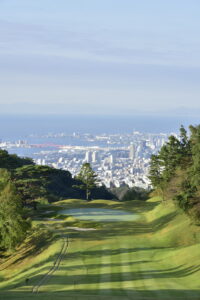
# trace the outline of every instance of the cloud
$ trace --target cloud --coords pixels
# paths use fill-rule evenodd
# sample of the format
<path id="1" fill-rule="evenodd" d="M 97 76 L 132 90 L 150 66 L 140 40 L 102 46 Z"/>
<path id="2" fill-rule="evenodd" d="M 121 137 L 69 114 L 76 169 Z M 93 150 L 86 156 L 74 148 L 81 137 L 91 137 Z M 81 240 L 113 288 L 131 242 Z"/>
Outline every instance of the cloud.
<path id="1" fill-rule="evenodd" d="M 173 109 L 182 104 L 187 107 L 188 103 L 192 106 L 199 107 L 200 53 L 200 43 L 197 38 L 196 29 L 192 21 L 188 26 L 177 18 L 166 22 L 171 11 L 166 3 L 166 15 L 162 7 L 159 16 L 155 1 L 150 3 L 151 13 L 144 10 L 143 5 L 131 1 L 125 6 L 118 2 L 113 11 L 110 4 L 104 15 L 104 10 L 107 6 L 105 1 L 95 6 L 87 1 L 78 6 L 60 0 L 59 5 L 51 0 L 45 1 L 12 1 L 4 2 L 0 9 L 0 90 L 1 96 L 0 103 L 10 110 L 29 110 L 28 106 L 35 111 L 40 110 L 39 103 L 45 111 L 62 111 L 62 104 L 70 111 L 104 111 L 127 112 L 138 110 Z M 6 106 L 9 101 L 16 106 Z M 118 9 L 122 6 L 123 13 Z"/>

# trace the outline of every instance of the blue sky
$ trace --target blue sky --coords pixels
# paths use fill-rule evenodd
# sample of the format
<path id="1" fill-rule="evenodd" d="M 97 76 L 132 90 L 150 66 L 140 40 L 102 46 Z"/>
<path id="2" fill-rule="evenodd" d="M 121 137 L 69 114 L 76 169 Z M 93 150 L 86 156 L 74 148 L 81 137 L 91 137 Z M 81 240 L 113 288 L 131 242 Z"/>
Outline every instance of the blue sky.
<path id="1" fill-rule="evenodd" d="M 200 113 L 200 40 L 199 36 L 200 24 L 200 1 L 170 0 L 166 1 L 154 0 L 143 0 L 139 1 L 131 0 L 76 0 L 72 1 L 64 0 L 0 0 L 0 99 L 1 113 L 42 113 L 125 114 L 155 113 L 174 114 L 189 114 L 194 115 Z"/>

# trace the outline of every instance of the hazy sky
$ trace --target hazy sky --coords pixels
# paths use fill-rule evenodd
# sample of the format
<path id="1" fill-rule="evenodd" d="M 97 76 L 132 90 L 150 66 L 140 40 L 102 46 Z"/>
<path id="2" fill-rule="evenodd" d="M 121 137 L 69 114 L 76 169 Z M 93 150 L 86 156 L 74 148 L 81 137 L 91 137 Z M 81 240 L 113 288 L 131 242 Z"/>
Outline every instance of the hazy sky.
<path id="1" fill-rule="evenodd" d="M 162 111 L 168 113 L 189 113 L 194 114 L 200 111 L 200 0 L 170 0 L 166 1 L 156 0 L 55 0 L 0 0 L 0 112 L 59 113 L 71 113 L 128 114 L 142 112 L 157 112 Z"/>

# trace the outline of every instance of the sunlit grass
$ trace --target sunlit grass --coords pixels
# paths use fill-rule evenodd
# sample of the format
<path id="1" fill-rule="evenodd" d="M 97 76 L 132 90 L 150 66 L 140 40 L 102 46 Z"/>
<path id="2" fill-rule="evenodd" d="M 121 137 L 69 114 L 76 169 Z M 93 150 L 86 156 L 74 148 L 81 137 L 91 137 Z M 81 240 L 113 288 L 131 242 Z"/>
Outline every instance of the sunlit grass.
<path id="1" fill-rule="evenodd" d="M 190 219 L 181 212 L 171 203 L 161 204 L 159 198 L 154 198 L 147 202 L 138 201 L 120 202 L 116 201 L 98 200 L 87 202 L 83 200 L 65 200 L 46 207 L 51 213 L 51 218 L 61 217 L 60 209 L 89 208 L 100 208 L 117 210 L 121 209 L 126 211 L 139 213 L 142 217 L 136 221 L 122 222 L 124 221 L 100 223 L 79 220 L 71 216 L 66 216 L 60 221 L 53 220 L 49 221 L 38 220 L 35 222 L 44 234 L 42 241 L 36 239 L 36 244 L 40 241 L 41 245 L 41 252 L 33 248 L 31 252 L 22 250 L 28 248 L 28 242 L 18 252 L 11 257 L 12 261 L 0 274 L 1 300 L 34 298 L 46 300 L 75 299 L 147 299 L 155 300 L 180 299 L 199 299 L 200 291 L 199 285 L 200 265 L 200 228 L 191 223 Z M 37 295 L 31 293 L 32 288 L 49 269 L 53 264 L 62 247 L 62 237 L 68 234 L 70 241 L 68 252 L 64 257 L 59 268 L 40 289 Z M 95 231 L 77 231 L 67 227 L 78 227 L 95 228 Z M 40 209 L 41 219 L 45 210 L 45 206 Z M 29 278 L 29 284 L 25 284 L 25 278 Z M 49 231 L 48 243 L 45 242 Z"/>

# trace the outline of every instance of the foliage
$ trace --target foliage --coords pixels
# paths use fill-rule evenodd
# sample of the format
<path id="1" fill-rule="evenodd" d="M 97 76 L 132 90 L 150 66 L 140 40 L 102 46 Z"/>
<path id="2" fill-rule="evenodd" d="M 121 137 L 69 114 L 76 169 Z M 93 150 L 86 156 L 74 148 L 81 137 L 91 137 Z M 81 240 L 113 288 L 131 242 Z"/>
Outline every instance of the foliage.
<path id="1" fill-rule="evenodd" d="M 70 172 L 65 170 L 57 169 L 47 166 L 43 166 L 35 165 L 31 159 L 25 158 L 21 158 L 16 155 L 8 154 L 8 152 L 0 149 L 0 169 L 4 168 L 10 171 L 13 184 L 14 184 L 24 206 L 34 207 L 32 208 L 37 209 L 37 203 L 47 198 L 50 203 L 61 199 L 72 198 L 84 198 L 87 190 L 87 196 L 95 198 L 113 199 L 114 197 L 112 193 L 107 190 L 105 186 L 100 187 L 96 185 L 96 174 L 90 169 L 90 178 L 86 184 L 78 177 L 73 179 Z M 93 175 L 94 182 L 90 181 Z M 1 185 L 1 175 L 0 177 L 0 187 Z M 85 188 L 88 184 L 88 189 Z"/>
<path id="2" fill-rule="evenodd" d="M 125 194 L 122 199 L 122 201 L 139 200 L 146 200 L 148 199 L 149 191 L 146 190 L 142 188 L 136 187 L 132 187 L 134 188 L 129 189 Z"/>
<path id="3" fill-rule="evenodd" d="M 23 200 L 25 205 L 34 205 L 35 199 L 43 197 L 47 198 L 51 201 L 58 200 L 59 198 L 73 196 L 76 194 L 72 190 L 72 185 L 74 181 L 71 176 L 70 172 L 62 170 L 52 168 L 48 166 L 28 165 L 16 169 L 13 173 L 13 179 L 20 194 Z"/>
<path id="4" fill-rule="evenodd" d="M 32 160 L 33 159 L 27 158 L 21 158 L 18 156 L 14 154 L 7 154 L 9 153 L 5 150 L 0 149 L 0 168 L 4 168 L 10 170 L 15 169 L 21 167 L 25 165 L 32 165 L 34 164 Z"/>
<path id="5" fill-rule="evenodd" d="M 84 163 L 81 168 L 80 172 L 76 177 L 76 179 L 80 181 L 80 184 L 77 186 L 76 187 L 84 191 L 85 191 L 85 196 L 87 200 L 89 200 L 91 196 L 91 192 L 95 187 L 96 189 L 97 183 L 97 176 L 93 170 L 92 169 L 90 163 Z"/>
<path id="6" fill-rule="evenodd" d="M 187 136 L 187 132 L 182 125 L 180 129 L 180 137 L 178 138 L 171 136 L 166 144 L 161 149 L 157 155 L 153 155 L 151 159 L 149 177 L 153 186 L 160 194 L 164 200 L 171 198 L 173 198 L 177 205 L 194 218 L 200 221 L 200 125 L 196 126 L 190 126 L 190 137 Z"/>
<path id="7" fill-rule="evenodd" d="M 104 186 L 106 185 L 101 185 L 103 186 L 98 186 L 94 187 L 91 191 L 91 198 L 94 199 L 103 199 L 108 200 L 117 199 L 116 195 L 110 191 Z"/>
<path id="8" fill-rule="evenodd" d="M 200 186 L 200 125 L 199 125 L 195 127 L 194 126 L 190 126 L 191 136 L 191 142 L 192 160 L 192 165 L 190 169 L 191 184 L 196 187 Z"/>
<path id="9" fill-rule="evenodd" d="M 22 207 L 22 201 L 17 193 L 14 185 L 12 184 L 10 176 L 8 172 L 4 170 L 1 170 L 0 175 L 1 180 L 0 203 L 0 245 L 1 249 L 13 249 L 25 238 L 27 230 L 30 228 L 30 222 L 28 222 L 24 216 L 24 211 Z"/>

